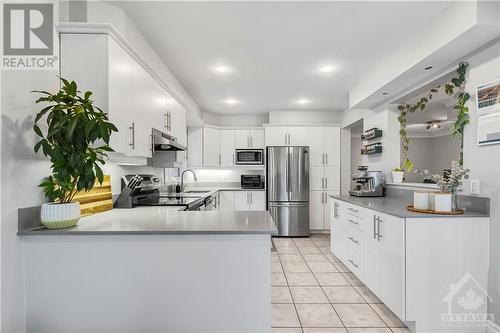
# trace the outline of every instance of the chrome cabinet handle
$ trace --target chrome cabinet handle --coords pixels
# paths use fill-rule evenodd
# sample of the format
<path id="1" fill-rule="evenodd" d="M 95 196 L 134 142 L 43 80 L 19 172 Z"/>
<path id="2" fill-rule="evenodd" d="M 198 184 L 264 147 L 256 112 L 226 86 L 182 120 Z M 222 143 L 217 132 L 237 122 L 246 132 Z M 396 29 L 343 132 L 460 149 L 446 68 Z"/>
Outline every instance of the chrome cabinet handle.
<path id="1" fill-rule="evenodd" d="M 357 222 L 351 219 L 347 219 L 347 221 L 353 224 L 358 225 L 359 225 L 359 222 Z"/>
<path id="2" fill-rule="evenodd" d="M 325 155 L 326 154 L 322 153 L 322 165 L 326 164 L 325 163 Z"/>
<path id="3" fill-rule="evenodd" d="M 359 210 L 351 208 L 349 208 L 347 209 L 353 212 L 357 212 L 355 213 L 359 212 Z"/>
<path id="4" fill-rule="evenodd" d="M 322 178 L 321 181 L 321 189 L 324 189 L 324 178 Z"/>
<path id="5" fill-rule="evenodd" d="M 221 154 L 219 154 L 219 167 L 221 164 Z"/>
<path id="6" fill-rule="evenodd" d="M 248 137 L 250 138 L 250 147 L 253 147 L 253 137 L 252 136 Z"/>
<path id="7" fill-rule="evenodd" d="M 355 240 L 353 237 L 349 236 L 350 237 L 346 237 L 356 244 L 359 244 L 359 241 Z"/>
<path id="8" fill-rule="evenodd" d="M 357 268 L 360 266 L 353 261 L 354 260 L 349 259 L 348 260 L 351 264 Z"/>
<path id="9" fill-rule="evenodd" d="M 384 221 L 379 217 L 377 217 L 377 240 L 380 241 L 380 238 L 383 238 L 383 235 L 381 235 L 380 230 L 380 223 Z"/>
<path id="10" fill-rule="evenodd" d="M 328 179 L 329 178 L 325 177 L 325 189 L 328 189 Z"/>
<path id="11" fill-rule="evenodd" d="M 340 217 L 339 216 L 338 212 L 339 204 L 337 202 L 334 202 L 334 218 Z"/>
<path id="12" fill-rule="evenodd" d="M 373 238 L 376 239 L 377 239 L 376 222 L 376 217 L 377 216 L 373 215 Z"/>
<path id="13" fill-rule="evenodd" d="M 329 154 L 325 153 L 326 160 L 325 164 L 328 165 L 328 155 Z"/>
<path id="14" fill-rule="evenodd" d="M 131 149 L 135 150 L 135 122 L 132 122 L 132 126 L 129 127 L 130 131 L 131 129 L 132 138 L 131 143 L 129 145 L 133 148 Z"/>

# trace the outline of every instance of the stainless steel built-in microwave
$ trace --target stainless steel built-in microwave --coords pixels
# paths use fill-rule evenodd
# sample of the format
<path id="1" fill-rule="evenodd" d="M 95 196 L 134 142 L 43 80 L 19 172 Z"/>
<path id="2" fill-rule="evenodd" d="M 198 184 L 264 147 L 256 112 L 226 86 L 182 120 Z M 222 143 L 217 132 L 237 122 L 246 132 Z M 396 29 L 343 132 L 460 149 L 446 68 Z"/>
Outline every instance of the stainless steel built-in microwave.
<path id="1" fill-rule="evenodd" d="M 239 165 L 260 165 L 264 164 L 264 154 L 263 149 L 236 149 L 236 164 Z"/>

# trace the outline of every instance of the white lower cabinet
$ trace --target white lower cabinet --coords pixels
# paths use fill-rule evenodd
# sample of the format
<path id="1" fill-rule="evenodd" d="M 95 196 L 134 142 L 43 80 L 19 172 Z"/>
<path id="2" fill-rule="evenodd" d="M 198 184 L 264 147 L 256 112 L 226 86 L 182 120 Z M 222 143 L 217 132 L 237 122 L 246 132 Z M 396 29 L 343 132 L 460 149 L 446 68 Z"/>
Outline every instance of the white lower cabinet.
<path id="1" fill-rule="evenodd" d="M 234 191 L 234 211 L 265 211 L 266 209 L 265 195 L 265 191 Z"/>
<path id="2" fill-rule="evenodd" d="M 338 192 L 336 191 L 329 192 L 325 191 L 319 191 L 315 190 L 310 192 L 309 201 L 310 207 L 309 211 L 310 229 L 313 230 L 326 230 L 330 229 L 330 218 L 329 195 L 338 194 Z"/>
<path id="3" fill-rule="evenodd" d="M 234 196 L 235 192 L 231 191 L 220 191 L 219 194 L 219 210 L 222 211 L 233 211 L 234 209 L 234 201 L 235 197 Z"/>
<path id="4" fill-rule="evenodd" d="M 488 282 L 488 235 L 489 218 L 445 217 L 432 217 L 428 216 L 405 218 L 387 214 L 336 199 L 330 198 L 331 250 L 398 318 L 416 328 L 416 333 L 455 333 L 463 330 L 457 330 L 455 326 L 443 327 L 442 314 L 448 314 L 448 304 L 442 300 L 457 302 L 457 297 L 462 297 L 470 287 L 469 282 L 484 287 Z M 484 332 L 480 324 L 465 332 Z M 475 310 L 477 314 L 486 315 L 487 307 Z M 466 283 L 458 289 L 450 291 L 450 285 L 454 284 L 458 286 L 462 283 Z"/>

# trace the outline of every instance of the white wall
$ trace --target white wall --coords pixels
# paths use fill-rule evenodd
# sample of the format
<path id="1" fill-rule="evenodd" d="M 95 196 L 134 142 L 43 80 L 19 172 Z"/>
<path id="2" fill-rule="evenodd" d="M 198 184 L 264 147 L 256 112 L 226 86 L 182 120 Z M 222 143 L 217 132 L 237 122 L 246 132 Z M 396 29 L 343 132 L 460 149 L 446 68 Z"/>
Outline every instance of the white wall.
<path id="1" fill-rule="evenodd" d="M 464 159 L 464 167 L 471 169 L 471 179 L 479 179 L 481 182 L 481 194 L 491 196 L 492 201 L 491 205 L 490 242 L 490 270 L 488 291 L 493 300 L 490 304 L 490 312 L 495 313 L 496 323 L 500 325 L 500 145 L 480 146 L 476 145 L 477 131 L 477 122 L 475 88 L 482 84 L 500 79 L 500 40 L 495 44 L 468 59 L 470 66 L 466 88 L 472 97 L 472 101 L 468 104 L 470 117 L 470 125 L 466 127 L 465 134 Z M 469 181 L 467 181 L 464 187 L 465 191 L 469 191 Z"/>
<path id="2" fill-rule="evenodd" d="M 342 111 L 324 110 L 308 110 L 306 111 L 269 111 L 269 123 L 275 124 L 280 123 L 326 123 L 324 122 L 333 123 L 342 123 Z"/>

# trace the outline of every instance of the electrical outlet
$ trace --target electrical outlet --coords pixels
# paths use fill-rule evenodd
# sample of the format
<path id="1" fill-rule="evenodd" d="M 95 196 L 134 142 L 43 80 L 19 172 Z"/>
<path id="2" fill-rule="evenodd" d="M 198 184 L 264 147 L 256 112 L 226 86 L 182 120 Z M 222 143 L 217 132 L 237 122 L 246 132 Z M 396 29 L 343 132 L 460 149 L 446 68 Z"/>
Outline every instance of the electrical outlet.
<path id="1" fill-rule="evenodd" d="M 470 190 L 471 194 L 476 194 L 476 195 L 480 194 L 480 180 L 471 180 L 470 185 Z"/>

